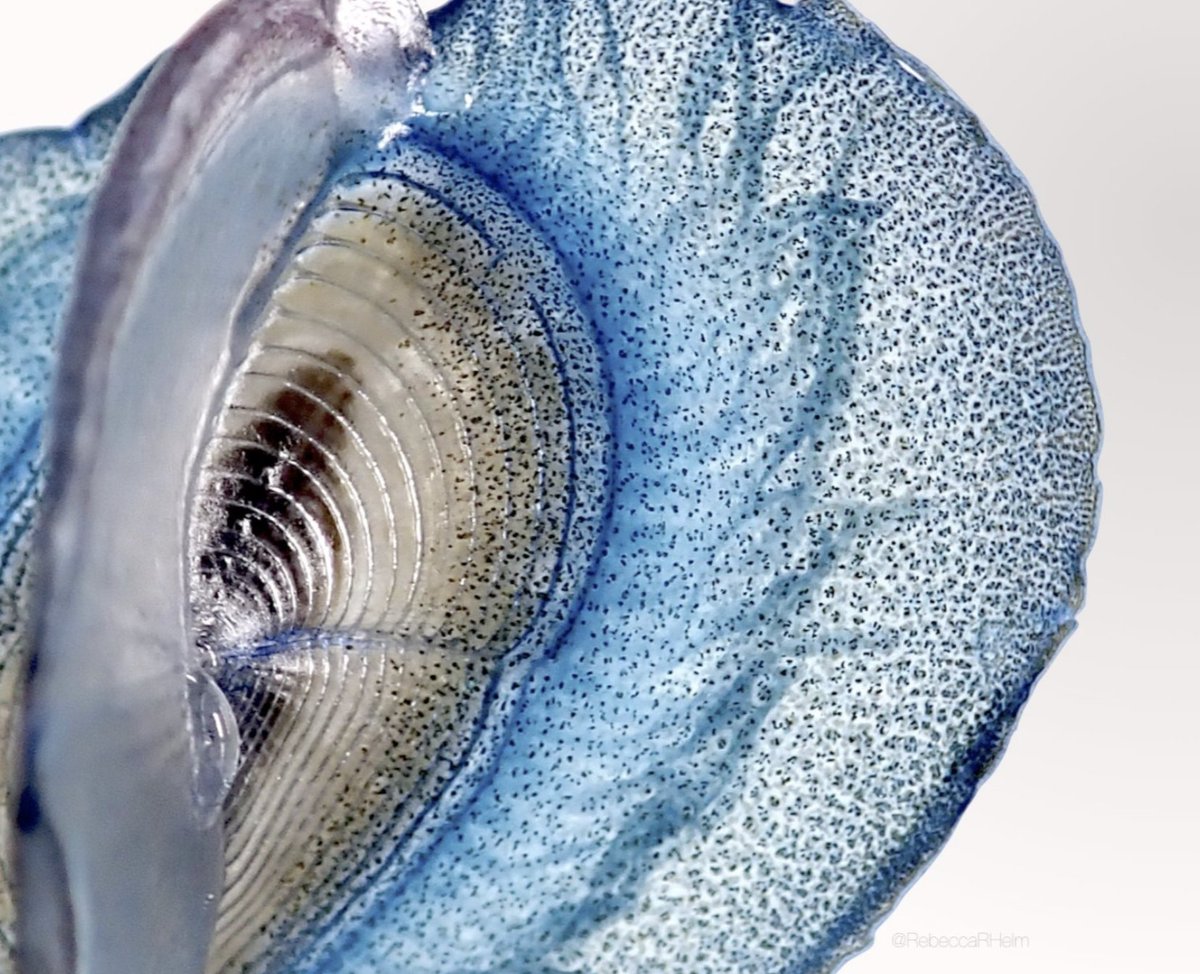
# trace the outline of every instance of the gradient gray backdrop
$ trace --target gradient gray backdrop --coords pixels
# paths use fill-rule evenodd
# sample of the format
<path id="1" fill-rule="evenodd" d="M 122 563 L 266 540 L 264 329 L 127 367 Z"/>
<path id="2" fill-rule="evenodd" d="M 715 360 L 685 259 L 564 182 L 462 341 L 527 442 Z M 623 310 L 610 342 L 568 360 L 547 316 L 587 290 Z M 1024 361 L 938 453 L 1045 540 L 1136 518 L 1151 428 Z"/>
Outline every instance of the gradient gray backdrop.
<path id="1" fill-rule="evenodd" d="M 929 65 L 974 110 L 1028 178 L 1073 273 L 1104 411 L 1103 500 L 1099 537 L 1088 564 L 1088 598 L 1078 629 L 1035 689 L 1006 755 L 939 856 L 878 929 L 875 948 L 847 963 L 843 974 L 1103 974 L 1182 974 L 1200 969 L 1189 929 L 1196 929 L 1198 869 L 1196 760 L 1197 639 L 1188 620 L 1197 580 L 1196 473 L 1193 388 L 1197 356 L 1197 169 L 1200 7 L 1175 0 L 1138 6 L 1106 0 L 864 0 L 857 7 L 901 46 Z M 0 129 L 69 122 L 118 87 L 198 18 L 207 0 L 5 0 L 0 20 Z M 935 947 L 914 939 L 980 935 L 1021 937 L 1014 946 Z"/>

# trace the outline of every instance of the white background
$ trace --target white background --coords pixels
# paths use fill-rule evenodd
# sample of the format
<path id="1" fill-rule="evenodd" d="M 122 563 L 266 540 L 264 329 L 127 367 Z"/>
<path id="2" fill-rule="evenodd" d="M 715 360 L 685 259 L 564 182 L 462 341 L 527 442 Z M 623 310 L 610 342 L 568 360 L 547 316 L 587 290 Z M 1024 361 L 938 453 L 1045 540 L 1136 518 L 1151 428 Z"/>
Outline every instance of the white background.
<path id="1" fill-rule="evenodd" d="M 1196 188 L 1199 7 L 1174 0 L 1137 5 L 1106 0 L 862 0 L 857 7 L 900 45 L 931 66 L 979 116 L 1028 177 L 1076 282 L 1104 412 L 1103 509 L 1098 541 L 1088 564 L 1089 591 L 1079 628 L 1034 691 L 1007 754 L 962 819 L 946 848 L 878 930 L 876 947 L 846 964 L 843 974 L 1180 973 L 1195 971 L 1198 853 L 1196 730 L 1199 643 L 1192 617 L 1198 573 L 1196 410 L 1198 220 Z M 206 0 L 6 0 L 0 19 L 0 129 L 67 123 L 120 86 L 201 14 Z M 955 937 L 984 932 L 1026 938 L 1026 947 L 924 948 L 908 944 L 909 936 Z"/>

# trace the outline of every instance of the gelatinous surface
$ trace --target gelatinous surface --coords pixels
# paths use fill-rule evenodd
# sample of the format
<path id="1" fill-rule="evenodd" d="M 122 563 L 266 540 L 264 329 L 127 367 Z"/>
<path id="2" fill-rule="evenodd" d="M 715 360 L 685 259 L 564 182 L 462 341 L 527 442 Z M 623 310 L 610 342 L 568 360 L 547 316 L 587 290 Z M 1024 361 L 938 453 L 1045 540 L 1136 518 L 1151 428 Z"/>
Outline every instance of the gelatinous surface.
<path id="1" fill-rule="evenodd" d="M 57 327 L 71 273 L 74 242 L 82 222 L 89 193 L 93 192 L 118 121 L 129 105 L 126 96 L 90 115 L 72 134 L 47 132 L 0 139 L 0 342 L 0 378 L 4 405 L 0 413 L 0 640 L 0 722 L 10 760 L 13 752 L 14 712 L 29 619 L 31 530 L 42 489 L 41 450 Z M 2 963 L 12 967 L 13 914 L 11 858 L 6 854 L 0 891 L 4 952 Z M 7 850 L 10 838 L 9 816 L 0 823 L 0 838 Z M 34 810 L 27 801 L 17 824 L 27 824 Z M 4 775 L 11 808 L 13 785 L 7 768 Z"/>
<path id="2" fill-rule="evenodd" d="M 209 970 L 466 972 L 823 971 L 864 942 L 871 924 L 942 841 L 1005 739 L 1034 678 L 1071 627 L 1095 513 L 1096 408 L 1069 281 L 1025 185 L 967 109 L 839 2 L 616 3 L 464 0 L 431 17 L 434 56 L 415 114 L 377 112 L 373 70 L 335 68 L 331 78 L 371 112 L 279 175 L 280 200 L 295 218 L 210 279 L 238 192 L 270 167 L 228 147 L 287 147 L 310 130 L 282 125 L 295 101 L 238 106 L 209 157 L 183 169 L 221 174 L 161 208 L 163 234 L 137 243 L 143 285 L 172 309 L 205 279 L 227 332 L 187 367 L 214 380 L 191 384 L 148 434 L 127 386 L 109 386 L 112 483 L 175 491 L 176 534 L 135 518 L 108 522 L 109 548 L 137 556 L 161 542 L 186 592 L 139 594 L 189 626 L 176 686 L 193 710 L 192 802 L 224 795 L 224 884 Z M 0 145 L 0 174 L 24 189 L 0 210 L 0 367 L 22 409 L 2 422 L 6 681 L 33 610 L 24 584 L 54 321 L 66 287 L 82 196 L 93 188 L 110 132 L 106 115 L 71 136 L 18 137 Z M 112 354 L 70 330 L 59 354 L 107 369 L 172 353 L 160 314 Z M 50 698 L 111 705 L 102 681 L 87 678 Z M 137 811 L 114 816 L 116 828 L 167 834 Z M 102 193 L 130 172 L 131 126 Z M 134 599 L 102 594 L 96 609 L 120 619 Z M 40 817 L 18 802 L 24 843 L 37 841 Z M 279 40 L 285 61 L 312 39 Z M 172 449 L 191 473 L 163 472 Z M 90 246 L 112 226 L 93 218 Z"/>
<path id="3" fill-rule="evenodd" d="M 220 7 L 153 69 L 130 108 L 91 206 L 64 315 L 52 421 L 46 440 L 47 473 L 29 639 L 18 788 L 39 811 L 17 835 L 18 936 L 27 969 L 100 973 L 204 970 L 225 874 L 221 814 L 230 761 L 215 730 L 226 726 L 218 692 L 192 692 L 209 686 L 190 620 L 185 536 L 193 461 L 230 353 L 238 354 L 247 304 L 344 141 L 407 111 L 411 74 L 427 56 L 424 23 L 415 7 L 348 0 L 331 5 L 307 0 L 249 0 Z M 262 125 L 277 124 L 292 137 L 279 141 L 262 139 Z"/>

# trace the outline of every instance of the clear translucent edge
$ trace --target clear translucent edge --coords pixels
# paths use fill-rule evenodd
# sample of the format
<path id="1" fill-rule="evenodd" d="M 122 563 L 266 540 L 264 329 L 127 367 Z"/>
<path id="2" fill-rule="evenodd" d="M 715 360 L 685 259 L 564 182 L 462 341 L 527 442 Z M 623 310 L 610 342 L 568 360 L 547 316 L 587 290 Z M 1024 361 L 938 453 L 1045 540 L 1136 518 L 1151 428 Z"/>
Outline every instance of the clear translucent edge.
<path id="1" fill-rule="evenodd" d="M 915 863 L 897 882 L 891 894 L 875 908 L 875 912 L 848 937 L 841 952 L 833 956 L 824 971 L 829 974 L 840 969 L 857 954 L 872 946 L 877 932 L 902 899 L 919 880 L 951 837 L 964 810 L 1004 757 L 1018 726 L 1024 705 L 1044 675 L 1047 667 L 1079 625 L 1073 619 L 1047 651 L 1013 710 L 1007 725 L 1001 729 L 987 759 L 977 771 L 975 783 L 962 800 L 960 806 L 924 851 L 918 850 L 914 857 Z M 1103 404 L 1098 396 L 1091 344 L 1083 327 L 1076 288 L 1069 274 L 1064 274 L 1064 281 L 1069 290 L 1075 328 L 1084 353 L 1087 383 L 1093 391 L 1091 406 L 1095 415 L 1095 450 L 1092 462 L 1093 512 L 1084 547 L 1080 553 L 1075 584 L 1077 598 L 1072 607 L 1076 614 L 1086 606 L 1087 579 L 1086 562 L 1097 537 L 1103 502 L 1103 486 L 1099 477 L 1099 461 L 1104 433 Z M 901 66 L 960 105 L 964 102 L 945 81 L 923 61 L 901 48 L 876 25 L 864 20 L 870 30 L 889 46 Z M 974 123 L 1006 162 L 1011 172 L 1032 196 L 1032 188 L 1025 174 L 977 116 L 972 115 Z M 1062 253 L 1058 241 L 1038 211 L 1042 231 L 1057 251 Z M 842 0 L 848 10 L 855 10 L 849 0 Z"/>
<path id="2" fill-rule="evenodd" d="M 831 931 L 824 961 L 817 967 L 798 965 L 796 969 L 832 969 L 849 953 L 866 945 L 880 918 L 919 874 L 947 837 L 963 807 L 999 757 L 1017 714 L 1041 670 L 1041 664 L 1033 666 L 1033 677 L 1015 699 L 1004 720 L 999 722 L 989 742 L 981 747 L 979 761 L 972 771 L 973 777 L 970 787 L 958 794 L 951 806 L 940 809 L 939 820 L 930 831 L 922 836 L 924 844 L 901 857 L 904 863 L 873 897 L 864 902 L 856 917 L 848 917 L 846 925 L 841 931 Z M 947 92 L 946 87 L 926 68 L 908 55 L 893 49 L 898 62 L 908 73 L 914 73 L 939 92 Z M 1074 588 L 1078 595 L 1072 609 L 1077 609 L 1081 602 L 1083 587 L 1083 559 L 1095 533 L 1096 518 L 1092 518 L 1087 537 L 1087 545 L 1081 554 Z M 1058 633 L 1040 656 L 1043 665 L 1073 626 L 1069 624 Z M 1087 380 L 1093 385 L 1089 356 Z M 1095 481 L 1095 462 L 1093 458 L 1093 485 Z"/>

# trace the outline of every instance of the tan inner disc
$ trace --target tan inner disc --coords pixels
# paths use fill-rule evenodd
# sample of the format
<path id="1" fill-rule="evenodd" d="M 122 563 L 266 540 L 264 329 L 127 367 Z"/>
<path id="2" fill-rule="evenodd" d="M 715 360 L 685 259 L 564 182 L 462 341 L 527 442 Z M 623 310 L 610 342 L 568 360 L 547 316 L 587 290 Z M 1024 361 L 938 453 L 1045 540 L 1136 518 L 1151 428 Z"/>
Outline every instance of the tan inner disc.
<path id="1" fill-rule="evenodd" d="M 209 967 L 214 972 L 252 969 L 292 926 L 315 922 L 355 878 L 370 874 L 386 852 L 385 838 L 401 833 L 451 775 L 464 753 L 496 660 L 526 628 L 545 600 L 566 530 L 570 445 L 561 371 L 553 358 L 529 273 L 545 260 L 514 237 L 499 248 L 425 191 L 399 180 L 372 177 L 328 203 L 299 243 L 265 310 L 249 353 L 236 371 L 197 477 L 190 531 L 195 626 L 230 692 L 242 733 L 242 762 L 226 808 L 227 882 Z"/>

